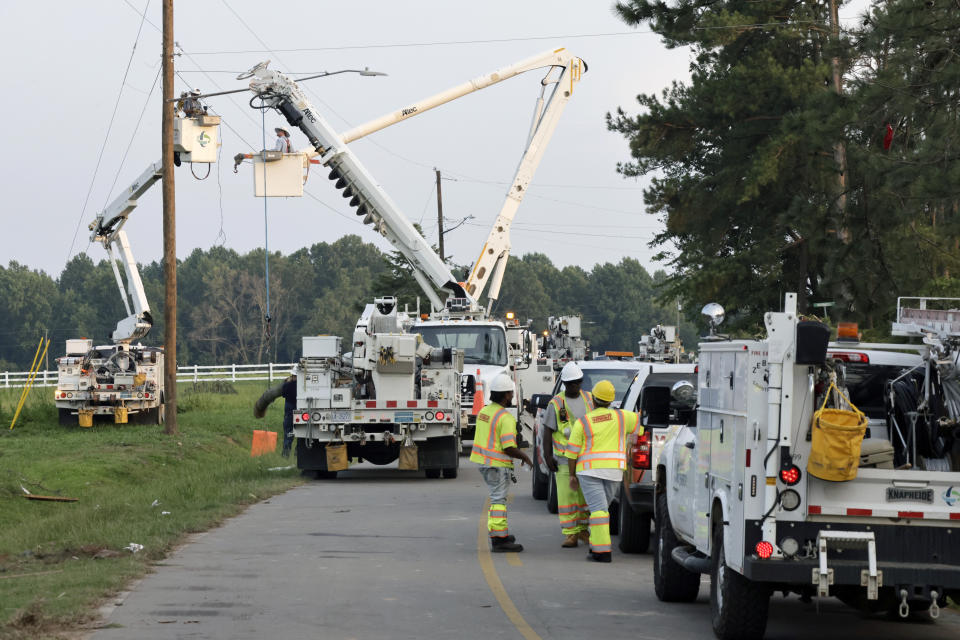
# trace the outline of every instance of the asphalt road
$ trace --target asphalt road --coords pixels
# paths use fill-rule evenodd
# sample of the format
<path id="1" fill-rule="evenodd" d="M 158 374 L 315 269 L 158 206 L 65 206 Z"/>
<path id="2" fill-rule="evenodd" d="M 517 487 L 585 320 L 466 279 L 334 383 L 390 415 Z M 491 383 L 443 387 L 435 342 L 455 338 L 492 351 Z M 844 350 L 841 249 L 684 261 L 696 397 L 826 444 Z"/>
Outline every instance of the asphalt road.
<path id="1" fill-rule="evenodd" d="M 487 493 L 475 466 L 463 459 L 458 480 L 425 480 L 420 474 L 364 464 L 353 468 L 334 481 L 314 481 L 256 505 L 219 528 L 194 537 L 129 592 L 109 602 L 104 627 L 92 636 L 95 640 L 201 638 L 339 639 L 566 638 L 695 639 L 712 638 L 706 579 L 696 604 L 662 604 L 653 595 L 651 556 L 615 554 L 610 566 L 585 562 L 585 548 L 562 549 L 557 517 L 547 513 L 543 503 L 530 498 L 530 471 L 519 472 L 509 511 L 511 529 L 527 549 L 519 554 L 488 554 L 483 509 Z M 831 598 L 808 604 L 778 594 L 772 599 L 767 639 L 845 639 L 868 636 L 872 640 L 918 638 L 932 640 L 960 638 L 960 615 L 946 611 L 938 621 L 890 622 L 883 618 L 862 616 Z"/>

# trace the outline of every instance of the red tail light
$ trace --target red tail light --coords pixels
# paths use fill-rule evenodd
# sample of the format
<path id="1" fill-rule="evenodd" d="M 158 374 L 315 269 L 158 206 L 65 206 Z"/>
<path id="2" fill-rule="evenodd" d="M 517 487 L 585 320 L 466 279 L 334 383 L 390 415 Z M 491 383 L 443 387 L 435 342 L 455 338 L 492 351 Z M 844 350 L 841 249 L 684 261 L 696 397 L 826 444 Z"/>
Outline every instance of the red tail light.
<path id="1" fill-rule="evenodd" d="M 445 413 L 441 411 L 437 411 L 435 415 L 435 419 L 439 421 L 445 419 Z"/>
<path id="2" fill-rule="evenodd" d="M 761 541 L 756 544 L 755 550 L 760 559 L 768 559 L 772 556 L 773 552 L 773 545 L 769 542 L 765 541 Z"/>
<path id="3" fill-rule="evenodd" d="M 308 413 L 302 413 L 300 417 L 301 417 L 301 420 L 305 422 L 309 422 L 310 420 L 310 414 Z"/>
<path id="4" fill-rule="evenodd" d="M 637 469 L 651 469 L 651 451 L 650 434 L 645 432 L 639 436 L 632 450 L 632 466 Z"/>
<path id="5" fill-rule="evenodd" d="M 856 363 L 869 364 L 870 360 L 868 354 L 860 352 L 836 352 L 832 351 L 828 353 L 829 357 L 845 362 Z"/>
<path id="6" fill-rule="evenodd" d="M 801 470 L 795 465 L 790 465 L 779 470 L 779 475 L 782 482 L 787 485 L 790 486 L 796 485 L 800 480 L 801 476 Z"/>

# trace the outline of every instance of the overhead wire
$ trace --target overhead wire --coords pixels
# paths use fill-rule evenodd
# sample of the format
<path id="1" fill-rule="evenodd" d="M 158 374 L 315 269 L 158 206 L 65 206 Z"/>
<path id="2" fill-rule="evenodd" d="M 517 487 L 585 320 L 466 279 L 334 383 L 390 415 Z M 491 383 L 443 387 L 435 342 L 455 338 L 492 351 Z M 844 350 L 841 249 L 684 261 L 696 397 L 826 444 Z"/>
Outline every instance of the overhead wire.
<path id="1" fill-rule="evenodd" d="M 123 76 L 120 88 L 102 145 L 100 149 L 94 171 L 77 223 L 75 231 L 65 262 L 69 262 L 72 255 L 78 233 L 83 220 L 102 160 L 119 107 L 123 92 L 123 88 L 126 83 L 127 79 L 146 18 L 146 11 L 151 0 L 147 0 L 131 51 Z"/>

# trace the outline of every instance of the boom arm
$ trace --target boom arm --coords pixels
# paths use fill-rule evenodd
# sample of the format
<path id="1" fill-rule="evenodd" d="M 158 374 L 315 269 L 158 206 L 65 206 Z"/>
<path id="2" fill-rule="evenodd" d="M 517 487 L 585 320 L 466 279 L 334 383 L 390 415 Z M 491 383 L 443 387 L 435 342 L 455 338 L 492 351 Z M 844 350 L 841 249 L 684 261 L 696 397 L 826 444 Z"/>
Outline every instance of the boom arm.
<path id="1" fill-rule="evenodd" d="M 107 252 L 128 316 L 120 321 L 111 336 L 112 341 L 116 343 L 127 343 L 146 336 L 152 327 L 152 317 L 140 275 L 125 232 L 123 228 L 131 212 L 136 208 L 139 198 L 155 183 L 162 178 L 161 163 L 157 162 L 151 165 L 89 225 L 91 242 L 100 242 Z M 117 264 L 118 258 L 114 251 L 116 247 L 125 272 L 127 285 L 125 286 Z"/>
<path id="2" fill-rule="evenodd" d="M 580 59 L 566 54 L 563 66 L 554 66 L 542 81 L 541 95 L 538 100 L 527 145 L 506 196 L 505 201 L 466 283 L 467 292 L 479 300 L 489 280 L 488 309 L 498 297 L 510 251 L 510 227 L 558 123 L 560 117 L 572 94 L 575 83 L 579 81 L 587 65 Z M 545 103 L 544 98 L 550 83 L 553 87 Z M 552 79 L 559 68 L 556 80 Z"/>
<path id="3" fill-rule="evenodd" d="M 266 68 L 266 64 L 260 64 L 248 73 L 254 76 L 249 88 L 261 98 L 264 105 L 276 108 L 284 115 L 290 125 L 297 127 L 308 137 L 323 165 L 331 169 L 329 176 L 350 200 L 351 206 L 357 207 L 357 215 L 364 215 L 364 224 L 371 224 L 399 250 L 412 266 L 414 275 L 437 311 L 445 307 L 434 287 L 447 290 L 450 296 L 467 299 L 472 307 L 474 302 L 447 267 L 375 180 L 343 140 L 314 108 L 294 81 L 279 72 Z"/>

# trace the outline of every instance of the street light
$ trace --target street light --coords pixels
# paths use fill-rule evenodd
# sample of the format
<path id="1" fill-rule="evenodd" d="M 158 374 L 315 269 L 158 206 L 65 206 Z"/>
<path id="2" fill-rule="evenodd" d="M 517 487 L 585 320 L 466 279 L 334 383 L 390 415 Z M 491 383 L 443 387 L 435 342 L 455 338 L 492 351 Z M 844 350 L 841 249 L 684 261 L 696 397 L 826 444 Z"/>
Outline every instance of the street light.
<path id="1" fill-rule="evenodd" d="M 357 69 L 346 69 L 330 72 L 323 72 L 313 75 L 294 79 L 295 82 L 330 76 L 345 73 L 355 73 L 361 76 L 369 77 L 376 76 L 387 76 L 387 73 L 371 70 L 367 67 L 361 70 Z M 250 92 L 249 88 L 201 94 L 193 97 L 198 99 L 232 94 Z M 265 68 L 270 63 L 270 59 L 266 61 L 259 63 L 249 70 L 238 75 L 236 79 L 243 80 L 252 77 L 256 71 Z M 167 100 L 169 102 L 176 102 L 181 98 L 172 98 Z"/>

